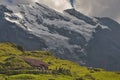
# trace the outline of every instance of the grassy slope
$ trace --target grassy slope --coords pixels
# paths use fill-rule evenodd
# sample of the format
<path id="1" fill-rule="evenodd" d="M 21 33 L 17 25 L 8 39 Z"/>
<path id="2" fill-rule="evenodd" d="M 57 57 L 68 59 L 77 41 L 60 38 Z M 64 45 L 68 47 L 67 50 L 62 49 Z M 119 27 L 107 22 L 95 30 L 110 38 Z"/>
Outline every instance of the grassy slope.
<path id="1" fill-rule="evenodd" d="M 57 58 L 49 52 L 43 51 L 27 51 L 23 52 L 18 49 L 18 46 L 14 45 L 16 44 L 4 43 L 0 43 L 0 65 L 4 65 L 2 66 L 0 66 L 0 71 L 3 70 L 7 70 L 11 69 L 11 67 L 16 69 L 18 68 L 22 68 L 26 69 L 32 66 L 30 66 L 30 65 L 24 62 L 25 61 L 20 58 L 26 57 L 27 58 L 33 58 L 44 61 L 45 62 L 50 64 L 49 69 L 54 70 L 57 68 L 61 68 L 68 69 L 71 71 L 71 75 L 65 75 L 61 73 L 62 74 L 25 74 L 11 75 L 7 76 L 9 75 L 1 74 L 0 76 L 0 80 L 7 80 L 5 79 L 10 80 L 120 80 L 120 73 L 110 72 L 104 71 L 106 70 L 98 69 L 88 69 L 87 67 L 83 67 L 79 65 L 76 63 L 66 60 L 62 60 L 58 58 Z"/>

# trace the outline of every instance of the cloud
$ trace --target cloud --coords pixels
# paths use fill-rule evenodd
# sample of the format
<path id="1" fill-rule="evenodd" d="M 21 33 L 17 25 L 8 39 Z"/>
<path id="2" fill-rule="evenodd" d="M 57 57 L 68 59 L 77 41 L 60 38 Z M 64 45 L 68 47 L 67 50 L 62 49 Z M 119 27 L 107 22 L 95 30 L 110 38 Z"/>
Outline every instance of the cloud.
<path id="1" fill-rule="evenodd" d="M 13 3 L 13 0 L 8 0 L 9 3 Z"/>
<path id="2" fill-rule="evenodd" d="M 73 8 L 74 6 L 74 1 L 76 0 L 69 0 L 70 3 Z"/>
<path id="3" fill-rule="evenodd" d="M 76 4 L 76 9 L 77 9 L 82 12 L 88 15 L 95 16 L 106 17 L 110 17 L 114 19 L 118 19 L 120 16 L 120 4 L 119 6 L 120 0 L 76 0 L 75 6 Z"/>
<path id="4" fill-rule="evenodd" d="M 104 17 L 108 17 L 112 18 L 116 20 L 120 20 L 120 4 L 119 6 L 120 0 L 75 0 L 75 4 L 74 5 L 77 10 L 84 14 L 91 16 Z M 47 5 L 50 6 L 50 7 L 55 9 L 61 12 L 65 9 L 70 8 L 71 8 L 69 1 L 71 0 L 38 0 L 38 1 Z"/>
<path id="5" fill-rule="evenodd" d="M 92 16 L 104 17 L 108 17 L 112 18 L 116 20 L 120 20 L 120 4 L 119 6 L 120 0 L 76 0 L 75 3 L 75 8 L 79 11 L 87 15 Z M 44 5 L 45 4 L 46 4 L 51 7 L 59 11 L 61 11 L 68 8 L 72 8 L 71 7 L 69 3 L 69 0 L 48 0 L 50 1 L 46 0 L 42 0 L 43 3 L 45 1 Z"/>
<path id="6" fill-rule="evenodd" d="M 69 0 L 36 0 L 40 3 L 45 4 L 54 9 L 61 12 L 65 9 L 71 8 L 71 3 L 70 5 Z"/>
<path id="7" fill-rule="evenodd" d="M 120 0 L 75 0 L 75 2 L 74 6 L 76 9 L 84 14 L 92 16 L 104 17 L 108 17 L 112 18 L 116 20 L 120 20 L 120 4 L 119 6 Z M 13 3 L 9 3 L 8 0 L 0 0 L 0 3 L 3 3 L 9 5 L 14 5 L 19 3 L 23 4 L 34 3 L 32 2 L 37 2 L 48 5 L 50 7 L 56 10 L 61 12 L 65 9 L 71 8 L 70 0 L 13 0 Z"/>
<path id="8" fill-rule="evenodd" d="M 0 4 L 2 4 L 13 5 L 20 4 L 26 4 L 35 2 L 35 0 L 0 0 Z"/>
<path id="9" fill-rule="evenodd" d="M 0 0 L 0 4 L 4 4 L 8 6 L 13 6 L 17 4 L 28 4 L 32 3 L 37 2 L 48 5 L 50 7 L 56 10 L 61 12 L 65 9 L 71 8 L 71 6 L 69 2 L 68 1 L 70 0 Z M 11 4 L 11 2 L 12 2 L 12 3 Z"/>

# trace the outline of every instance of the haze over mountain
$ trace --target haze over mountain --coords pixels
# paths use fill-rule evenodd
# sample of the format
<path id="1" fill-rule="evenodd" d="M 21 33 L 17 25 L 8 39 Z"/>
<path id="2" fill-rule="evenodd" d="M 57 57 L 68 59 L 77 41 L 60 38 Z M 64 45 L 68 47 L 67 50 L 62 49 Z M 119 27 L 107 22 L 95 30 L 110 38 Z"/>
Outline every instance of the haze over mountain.
<path id="1" fill-rule="evenodd" d="M 62 11 L 69 8 L 71 8 L 71 5 L 74 5 L 75 9 L 83 13 L 84 14 L 91 16 L 107 17 L 109 17 L 119 22 L 120 24 L 120 9 L 119 11 L 120 5 L 119 6 L 120 0 L 0 0 L 0 4 L 4 4 L 12 6 L 16 4 L 23 3 L 21 4 L 25 4 L 37 2 L 42 3 L 49 6 L 50 7 L 60 12 L 64 12 Z"/>
<path id="2" fill-rule="evenodd" d="M 0 5 L 0 42 L 12 42 L 25 47 L 28 50 L 36 50 L 40 49 L 45 50 L 49 50 L 53 52 L 56 56 L 61 58 L 70 60 L 75 61 L 81 64 L 82 65 L 84 65 L 92 67 L 97 67 L 104 68 L 108 70 L 120 70 L 120 41 L 119 35 L 120 33 L 120 24 L 113 20 L 107 17 L 99 18 L 101 17 L 89 17 L 81 13 L 74 9 L 70 9 L 64 10 L 64 13 L 60 13 L 52 9 L 45 5 L 38 3 L 35 3 L 31 4 L 27 4 L 29 5 L 23 4 L 19 4 L 15 6 L 12 8 L 8 6 L 7 8 L 6 5 Z"/>

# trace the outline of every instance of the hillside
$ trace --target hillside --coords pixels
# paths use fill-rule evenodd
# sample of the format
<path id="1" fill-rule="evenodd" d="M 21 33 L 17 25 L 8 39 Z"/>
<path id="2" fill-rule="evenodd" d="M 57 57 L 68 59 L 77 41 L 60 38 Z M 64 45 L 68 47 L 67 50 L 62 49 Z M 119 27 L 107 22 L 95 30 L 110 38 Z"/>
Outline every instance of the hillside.
<path id="1" fill-rule="evenodd" d="M 64 60 L 57 58 L 48 51 L 24 51 L 26 50 L 22 47 L 11 43 L 0 43 L 0 80 L 120 80 L 120 73 L 118 72 L 109 72 L 102 69 L 94 68 L 89 68 L 81 66 L 79 64 L 66 60 Z M 37 64 L 41 64 L 40 67 L 37 66 Z M 26 58 L 29 61 L 27 62 L 26 63 Z M 45 66 L 48 66 L 48 68 L 45 68 Z M 44 65 L 44 67 L 42 66 L 41 65 Z M 33 61 L 34 63 L 31 62 Z"/>

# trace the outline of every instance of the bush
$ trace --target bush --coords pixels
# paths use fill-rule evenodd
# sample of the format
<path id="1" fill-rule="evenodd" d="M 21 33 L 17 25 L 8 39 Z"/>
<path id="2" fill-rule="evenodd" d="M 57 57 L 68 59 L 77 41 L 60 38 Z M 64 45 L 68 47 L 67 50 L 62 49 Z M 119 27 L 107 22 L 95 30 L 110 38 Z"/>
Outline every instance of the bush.
<path id="1" fill-rule="evenodd" d="M 16 45 L 17 49 L 23 52 L 25 51 L 25 48 L 21 46 L 17 45 L 17 47 Z"/>
<path id="2" fill-rule="evenodd" d="M 101 70 L 102 69 L 96 68 L 92 69 L 96 72 L 100 72 Z"/>
<path id="3" fill-rule="evenodd" d="M 54 79 L 50 78 L 52 79 L 47 79 L 50 80 L 56 80 Z"/>
<path id="4" fill-rule="evenodd" d="M 71 75 L 71 71 L 68 69 L 63 68 L 59 68 L 55 70 L 52 70 L 52 73 L 55 74 L 62 74 L 67 75 Z"/>
<path id="5" fill-rule="evenodd" d="M 91 80 L 95 80 L 96 79 L 89 74 L 86 74 L 84 77 Z"/>
<path id="6" fill-rule="evenodd" d="M 80 78 L 76 78 L 76 80 L 84 80 L 81 76 Z"/>

